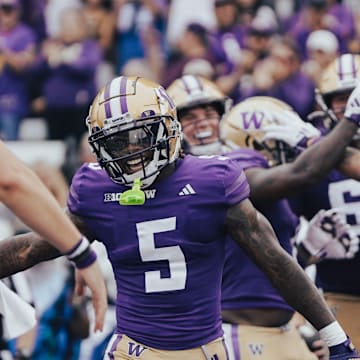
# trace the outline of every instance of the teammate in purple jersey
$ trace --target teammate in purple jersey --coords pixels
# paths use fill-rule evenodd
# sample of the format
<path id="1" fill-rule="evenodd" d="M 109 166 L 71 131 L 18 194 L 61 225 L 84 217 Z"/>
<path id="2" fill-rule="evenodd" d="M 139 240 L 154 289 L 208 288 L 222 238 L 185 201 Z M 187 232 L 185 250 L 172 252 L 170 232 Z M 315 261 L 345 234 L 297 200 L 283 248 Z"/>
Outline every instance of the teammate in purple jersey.
<path id="1" fill-rule="evenodd" d="M 218 153 L 224 153 L 241 164 L 248 179 L 251 191 L 250 197 L 256 208 L 264 214 L 272 225 L 282 247 L 290 253 L 292 249 L 291 239 L 294 235 L 298 221 L 284 197 L 317 180 L 320 174 L 331 169 L 331 163 L 336 164 L 336 155 L 327 163 L 320 159 L 308 172 L 305 165 L 314 155 L 311 150 L 296 162 L 279 166 L 275 169 L 269 167 L 269 162 L 279 163 L 280 158 L 274 153 L 267 152 L 268 160 L 257 151 L 242 148 L 231 151 L 222 141 L 219 132 L 219 119 L 228 112 L 228 101 L 215 85 L 209 81 L 197 76 L 187 75 L 174 81 L 167 90 L 174 100 L 178 109 L 178 116 L 184 131 L 185 148 L 188 152 L 203 155 Z M 259 356 L 268 359 L 315 359 L 315 355 L 310 353 L 297 332 L 288 325 L 294 311 L 283 299 L 260 270 L 229 237 L 226 243 L 226 254 L 222 286 L 222 315 L 224 323 L 223 327 L 228 337 L 230 352 L 230 359 L 252 359 Z M 245 113 L 250 119 L 252 113 L 255 117 L 255 109 L 261 109 L 267 117 L 279 115 L 275 112 L 282 112 L 289 116 L 289 107 L 275 99 L 263 97 L 254 102 L 229 112 L 231 117 L 244 118 Z M 246 139 L 251 143 L 253 139 L 251 134 L 245 131 L 235 134 Z M 274 181 L 281 172 L 287 176 L 279 179 L 282 186 L 278 187 Z M 327 354 L 321 349 L 316 353 L 321 358 L 325 358 Z M 348 126 L 355 132 L 356 128 L 349 122 Z M 310 125 L 303 124 L 303 130 L 307 127 L 312 130 Z M 294 117 L 295 113 L 291 111 L 290 115 Z M 240 145 L 248 147 L 245 142 Z M 352 137 L 347 136 L 349 142 Z"/>
<path id="2" fill-rule="evenodd" d="M 310 218 L 319 208 L 330 209 L 334 207 L 341 209 L 341 214 L 352 227 L 355 233 L 360 237 L 360 221 L 359 217 L 360 207 L 359 202 L 360 182 L 348 177 L 356 175 L 356 179 L 359 180 L 359 157 L 350 152 L 344 167 L 340 167 L 341 172 L 334 170 L 319 184 L 309 189 L 298 197 L 294 197 L 291 201 L 294 210 Z M 360 253 L 352 259 L 340 260 L 327 260 L 317 265 L 317 285 L 323 289 L 326 300 L 333 309 L 338 320 L 345 327 L 356 346 L 360 346 L 360 327 L 354 320 L 360 316 L 360 284 L 353 278 L 360 268 Z M 343 54 L 339 57 L 325 70 L 320 82 L 317 95 L 318 101 L 323 113 L 317 112 L 317 124 L 321 125 L 323 131 L 335 132 L 331 129 L 343 123 L 346 102 L 354 102 L 354 106 L 358 106 L 360 88 L 353 90 L 359 84 L 360 74 L 360 55 Z M 359 148 L 359 137 L 357 133 L 351 145 Z M 355 114 L 345 113 L 345 117 L 353 115 L 357 120 L 359 110 Z"/>
<path id="3" fill-rule="evenodd" d="M 272 228 L 264 216 L 257 212 L 248 198 L 249 188 L 244 172 L 237 162 L 224 156 L 198 157 L 179 155 L 182 133 L 173 101 L 160 85 L 139 77 L 117 77 L 101 89 L 92 104 L 87 122 L 89 129 L 89 142 L 97 156 L 99 164 L 84 164 L 74 176 L 68 201 L 70 217 L 91 240 L 98 239 L 104 243 L 113 267 L 118 289 L 117 308 L 117 329 L 106 350 L 105 359 L 168 359 L 172 360 L 195 359 L 226 360 L 228 356 L 221 327 L 221 281 L 226 238 L 229 234 L 269 277 L 284 298 L 319 330 L 324 339 L 334 340 L 333 345 L 342 355 L 346 349 L 346 334 L 337 322 L 316 288 L 296 262 L 278 243 Z M 59 256 L 58 252 L 34 234 L 28 233 L 0 243 L 0 251 L 21 247 L 20 255 L 2 259 L 0 277 L 26 268 L 37 262 Z"/>

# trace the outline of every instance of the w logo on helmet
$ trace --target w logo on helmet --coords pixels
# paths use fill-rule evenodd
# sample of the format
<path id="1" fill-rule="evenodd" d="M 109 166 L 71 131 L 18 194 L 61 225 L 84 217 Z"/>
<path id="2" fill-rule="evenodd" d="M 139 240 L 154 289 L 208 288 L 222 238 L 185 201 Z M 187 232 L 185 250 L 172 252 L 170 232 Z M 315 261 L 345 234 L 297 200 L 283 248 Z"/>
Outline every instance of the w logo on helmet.
<path id="1" fill-rule="evenodd" d="M 241 112 L 240 115 L 242 120 L 243 128 L 247 130 L 248 129 L 253 128 L 257 129 L 261 128 L 263 121 L 265 115 L 264 112 L 258 111 L 253 111 L 249 112 Z"/>

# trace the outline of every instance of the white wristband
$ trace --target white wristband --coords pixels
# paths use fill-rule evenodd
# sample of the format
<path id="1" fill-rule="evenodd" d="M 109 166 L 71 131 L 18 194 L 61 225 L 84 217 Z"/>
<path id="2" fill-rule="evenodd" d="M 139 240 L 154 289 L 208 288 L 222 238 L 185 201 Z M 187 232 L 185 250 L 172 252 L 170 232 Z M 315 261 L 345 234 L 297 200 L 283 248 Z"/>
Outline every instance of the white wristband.
<path id="1" fill-rule="evenodd" d="M 346 341 L 347 339 L 346 333 L 344 331 L 340 325 L 336 320 L 323 328 L 319 330 L 320 337 L 326 342 L 329 347 L 337 345 Z"/>

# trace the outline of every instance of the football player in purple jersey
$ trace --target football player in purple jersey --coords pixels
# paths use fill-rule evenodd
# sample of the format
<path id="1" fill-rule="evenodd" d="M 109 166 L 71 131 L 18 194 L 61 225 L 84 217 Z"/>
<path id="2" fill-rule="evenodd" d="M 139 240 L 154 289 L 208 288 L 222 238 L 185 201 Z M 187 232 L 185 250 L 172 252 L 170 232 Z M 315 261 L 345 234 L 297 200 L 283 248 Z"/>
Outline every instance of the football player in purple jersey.
<path id="1" fill-rule="evenodd" d="M 96 317 L 95 326 L 95 330 L 100 330 L 102 329 L 107 306 L 107 300 L 105 283 L 95 254 L 91 248 L 88 241 L 78 230 L 63 212 L 49 191 L 35 173 L 16 157 L 11 151 L 7 149 L 4 143 L 0 141 L 0 165 L 2 170 L 0 177 L 0 201 L 4 203 L 8 208 L 26 224 L 43 236 L 62 253 L 67 254 L 68 258 L 73 261 L 81 273 L 92 292 L 94 306 Z M 13 250 L 14 252 L 4 252 L 2 257 L 12 258 L 12 256 L 16 257 L 21 254 L 21 249 L 18 248 Z"/>
<path id="2" fill-rule="evenodd" d="M 346 351 L 347 337 L 314 285 L 301 268 L 279 244 L 271 226 L 264 216 L 256 211 L 249 199 L 249 187 L 244 172 L 237 162 L 225 156 L 196 157 L 191 155 L 179 156 L 182 134 L 173 101 L 161 86 L 143 78 L 122 76 L 114 79 L 101 89 L 92 104 L 87 122 L 89 130 L 89 142 L 97 156 L 98 163 L 84 164 L 74 176 L 68 201 L 69 214 L 76 225 L 92 240 L 96 239 L 104 243 L 113 269 L 117 286 L 117 328 L 106 350 L 105 359 L 165 359 L 174 360 L 193 359 L 224 360 L 228 358 L 221 325 L 221 285 L 226 239 L 229 234 L 268 276 L 287 302 L 308 319 L 327 341 L 342 354 Z M 0 253 L 18 248 L 22 249 L 9 259 L 2 256 L 0 277 L 22 270 L 40 261 L 57 257 L 59 253 L 35 234 L 29 233 L 0 242 Z"/>
<path id="3" fill-rule="evenodd" d="M 332 134 L 338 126 L 346 122 L 345 118 L 353 117 L 354 121 L 359 121 L 359 112 L 360 91 L 358 87 L 360 76 L 360 55 L 343 54 L 325 69 L 319 84 L 317 96 L 320 107 L 324 113 L 316 112 L 316 123 L 324 131 Z M 349 153 L 343 166 L 339 167 L 339 171 L 334 170 L 327 175 L 322 182 L 312 187 L 297 197 L 291 199 L 292 206 L 296 213 L 301 213 L 309 219 L 320 209 L 330 209 L 335 207 L 341 210 L 341 215 L 351 226 L 356 235 L 360 238 L 360 205 L 359 201 L 360 189 L 360 183 L 351 177 L 355 176 L 359 181 L 359 156 L 353 155 L 355 151 L 353 147 Z M 341 260 L 327 260 L 317 264 L 317 285 L 323 289 L 325 298 L 334 311 L 338 320 L 346 329 L 356 346 L 360 347 L 360 326 L 352 320 L 360 318 L 360 283 L 353 278 L 360 270 L 360 253 L 353 258 Z M 351 145 L 359 148 L 359 137 L 357 133 Z M 346 108 L 346 103 L 353 104 L 353 108 Z M 314 113 L 310 118 L 314 119 Z M 282 141 L 288 141 L 285 137 Z"/>
<path id="4" fill-rule="evenodd" d="M 291 241 L 299 220 L 291 211 L 285 197 L 316 181 L 337 163 L 342 150 L 338 148 L 339 153 L 327 158 L 328 162 L 318 158 L 313 160 L 313 148 L 293 163 L 273 167 L 283 162 L 284 158 L 296 155 L 288 146 L 288 152 L 272 141 L 264 141 L 263 127 L 277 122 L 279 115 L 286 119 L 293 132 L 297 131 L 299 143 L 306 133 L 308 138 L 320 134 L 312 126 L 303 122 L 288 105 L 273 98 L 265 97 L 257 97 L 244 101 L 228 111 L 229 104 L 226 98 L 212 82 L 197 76 L 186 75 L 172 83 L 167 90 L 177 105 L 179 119 L 183 127 L 185 150 L 198 155 L 224 154 L 240 163 L 244 170 L 250 185 L 250 198 L 257 209 L 265 215 L 272 225 L 281 245 L 291 254 Z M 230 359 L 252 359 L 259 356 L 268 359 L 314 359 L 297 332 L 288 325 L 294 311 L 282 298 L 260 270 L 232 240 L 228 238 L 226 246 L 226 254 L 222 285 L 222 307 L 223 327 L 228 339 Z M 339 241 L 331 241 L 325 245 L 329 254 L 329 248 L 339 256 L 353 256 L 356 246 L 347 253 Z M 349 121 L 346 125 L 351 130 L 346 136 L 348 143 L 357 129 Z M 225 115 L 223 130 L 223 141 L 219 133 L 219 121 Z M 315 353 L 321 358 L 327 358 L 320 343 L 314 343 L 321 348 Z M 340 226 L 341 235 L 347 234 L 347 227 Z M 327 146 L 328 153 L 332 152 L 332 146 Z M 321 229 L 317 229 L 316 235 L 320 235 Z M 328 157 L 324 150 L 322 157 Z M 345 148 L 346 142 L 339 145 Z M 353 240 L 358 246 L 358 239 Z"/>

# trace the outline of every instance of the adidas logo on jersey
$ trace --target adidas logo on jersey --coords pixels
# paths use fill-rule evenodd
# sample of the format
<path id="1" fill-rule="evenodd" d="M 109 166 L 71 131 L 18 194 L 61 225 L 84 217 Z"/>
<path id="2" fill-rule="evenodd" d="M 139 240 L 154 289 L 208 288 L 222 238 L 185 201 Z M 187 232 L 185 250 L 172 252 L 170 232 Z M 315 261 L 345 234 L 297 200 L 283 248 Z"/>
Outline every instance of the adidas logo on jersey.
<path id="1" fill-rule="evenodd" d="M 187 184 L 178 194 L 179 196 L 192 195 L 196 194 L 195 190 L 193 188 L 190 184 Z"/>

